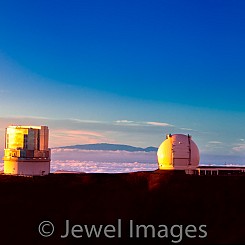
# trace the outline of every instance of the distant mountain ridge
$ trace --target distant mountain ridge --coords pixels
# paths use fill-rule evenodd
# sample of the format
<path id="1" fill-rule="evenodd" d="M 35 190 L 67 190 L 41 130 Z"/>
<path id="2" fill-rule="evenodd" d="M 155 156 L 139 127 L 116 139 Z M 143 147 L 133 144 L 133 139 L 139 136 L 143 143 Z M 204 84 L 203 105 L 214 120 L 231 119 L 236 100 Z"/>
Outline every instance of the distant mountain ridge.
<path id="1" fill-rule="evenodd" d="M 91 150 L 95 150 L 114 151 L 122 151 L 135 152 L 139 151 L 144 152 L 155 152 L 159 149 L 157 148 L 152 146 L 144 148 L 131 146 L 129 145 L 115 144 L 103 143 L 99 143 L 97 144 L 92 144 L 74 145 L 69 146 L 55 147 L 54 149 L 60 148 L 63 149 L 72 149 Z"/>

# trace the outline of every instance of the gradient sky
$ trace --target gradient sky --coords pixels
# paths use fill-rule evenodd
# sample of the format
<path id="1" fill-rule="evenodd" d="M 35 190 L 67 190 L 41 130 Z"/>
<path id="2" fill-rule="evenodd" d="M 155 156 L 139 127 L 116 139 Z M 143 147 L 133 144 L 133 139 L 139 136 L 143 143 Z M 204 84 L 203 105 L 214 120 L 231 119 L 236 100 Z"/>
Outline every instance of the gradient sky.
<path id="1" fill-rule="evenodd" d="M 96 0 L 69 1 L 55 0 L 19 1 L 3 0 L 0 4 L 0 126 L 1 148 L 3 148 L 3 138 L 4 128 L 11 124 L 46 124 L 51 128 L 50 146 L 103 142 L 128 144 L 138 146 L 159 146 L 167 133 L 189 133 L 197 143 L 202 154 L 245 156 L 245 6 L 245 1 L 208 0 L 198 1 L 163 0 L 145 1 L 128 0 L 122 1 Z"/>

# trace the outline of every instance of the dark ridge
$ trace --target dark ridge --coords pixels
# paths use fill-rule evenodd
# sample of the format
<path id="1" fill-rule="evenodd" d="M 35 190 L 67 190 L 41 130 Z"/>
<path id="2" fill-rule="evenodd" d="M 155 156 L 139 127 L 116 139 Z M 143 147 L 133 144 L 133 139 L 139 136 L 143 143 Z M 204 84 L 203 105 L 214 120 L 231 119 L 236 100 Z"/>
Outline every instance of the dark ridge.
<path id="1" fill-rule="evenodd" d="M 100 143 L 98 144 L 93 144 L 75 145 L 69 146 L 57 147 L 55 148 L 72 149 L 91 150 L 98 150 L 115 151 L 119 151 L 117 150 L 123 151 L 134 152 L 139 151 L 152 152 L 156 152 L 158 148 L 154 147 L 149 147 L 145 148 L 130 146 L 130 145 L 112 144 L 104 143 Z"/>
<path id="2" fill-rule="evenodd" d="M 20 177 L 0 175 L 0 201 L 1 217 L 0 221 L 1 239 L 1 245 L 14 244 L 101 244 L 236 244 L 245 244 L 244 228 L 245 224 L 245 214 L 244 210 L 245 202 L 245 176 L 191 176 L 179 171 L 156 171 L 154 172 L 142 172 L 119 174 L 53 174 L 41 177 Z M 180 243 L 173 243 L 171 236 L 163 238 L 129 238 L 128 224 L 131 219 L 136 224 L 152 225 L 156 227 L 163 224 L 169 227 L 176 224 L 185 227 L 192 224 L 196 226 L 207 225 L 206 229 L 208 234 L 206 238 L 187 238 L 183 233 L 183 238 Z M 70 219 L 70 225 L 100 225 L 117 224 L 118 219 L 122 219 L 122 238 L 76 238 L 70 237 L 63 240 L 60 236 L 65 232 L 65 221 Z M 38 232 L 38 226 L 43 221 L 51 221 L 56 228 L 52 237 L 41 237 Z M 177 228 L 174 233 L 179 233 Z"/>

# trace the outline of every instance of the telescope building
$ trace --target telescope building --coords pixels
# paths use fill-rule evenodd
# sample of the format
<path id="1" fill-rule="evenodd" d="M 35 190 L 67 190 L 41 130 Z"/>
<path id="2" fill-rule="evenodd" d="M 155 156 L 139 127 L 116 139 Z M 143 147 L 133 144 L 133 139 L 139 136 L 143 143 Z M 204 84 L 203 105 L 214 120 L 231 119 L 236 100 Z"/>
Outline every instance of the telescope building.
<path id="1" fill-rule="evenodd" d="M 49 134 L 49 130 L 47 126 L 9 126 L 5 132 L 5 136 L 4 163 L 4 173 L 14 175 L 25 175 L 29 176 L 40 175 L 46 175 L 50 173 L 50 158 L 51 152 L 48 146 Z"/>

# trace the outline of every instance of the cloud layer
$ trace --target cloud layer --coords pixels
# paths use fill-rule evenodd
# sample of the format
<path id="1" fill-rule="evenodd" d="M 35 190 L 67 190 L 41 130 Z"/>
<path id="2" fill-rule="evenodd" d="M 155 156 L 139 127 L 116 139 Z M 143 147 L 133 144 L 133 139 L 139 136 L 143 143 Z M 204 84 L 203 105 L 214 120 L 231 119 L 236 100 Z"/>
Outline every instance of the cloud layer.
<path id="1" fill-rule="evenodd" d="M 155 152 L 138 152 L 116 151 L 104 151 L 90 150 L 70 149 L 56 148 L 58 149 L 52 149 L 51 173 L 58 171 L 70 171 L 92 173 L 121 173 L 141 171 L 153 171 L 158 169 L 157 157 Z M 245 158 L 240 156 L 230 156 L 212 155 L 203 154 L 201 157 L 201 165 L 240 165 L 245 164 Z M 3 170 L 3 163 L 0 163 L 0 170 Z"/>
<path id="2" fill-rule="evenodd" d="M 131 145 L 137 147 L 147 147 L 151 146 L 158 147 L 165 139 L 165 135 L 171 133 L 182 133 L 187 134 L 191 132 L 192 138 L 197 144 L 202 154 L 227 155 L 244 155 L 244 139 L 239 135 L 235 135 L 233 139 L 229 141 L 221 137 L 218 133 L 202 132 L 194 129 L 183 127 L 181 127 L 186 125 L 177 125 L 164 121 L 137 121 L 126 119 L 125 118 L 111 121 L 87 120 L 76 118 L 51 118 L 40 116 L 14 116 L 10 117 L 0 117 L 0 154 L 1 156 L 4 148 L 4 134 L 5 128 L 9 125 L 48 125 L 50 130 L 50 139 L 49 144 L 50 148 L 71 145 L 83 144 L 106 143 Z"/>
<path id="3" fill-rule="evenodd" d="M 107 121 L 85 120 L 73 118 L 67 119 L 60 119 L 32 116 L 15 116 L 13 117 L 0 117 L 0 138 L 4 139 L 4 129 L 9 125 L 48 125 L 50 129 L 50 147 L 55 147 L 78 144 L 101 143 L 113 143 L 126 144 L 139 147 L 158 146 L 162 140 L 162 135 L 169 133 L 171 128 L 174 127 L 171 124 L 163 122 L 152 122 L 125 120 Z"/>

